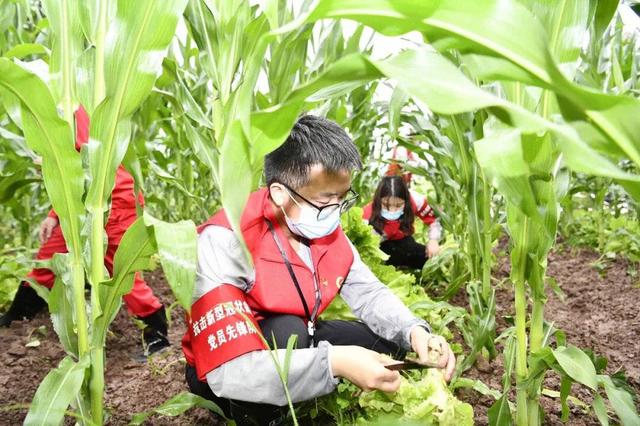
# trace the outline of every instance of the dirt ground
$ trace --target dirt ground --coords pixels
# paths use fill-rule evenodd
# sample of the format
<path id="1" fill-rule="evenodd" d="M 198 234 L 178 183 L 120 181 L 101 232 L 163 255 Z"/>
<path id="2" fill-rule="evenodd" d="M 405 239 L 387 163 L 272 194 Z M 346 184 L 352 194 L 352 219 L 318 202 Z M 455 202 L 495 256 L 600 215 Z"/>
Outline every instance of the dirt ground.
<path id="1" fill-rule="evenodd" d="M 564 302 L 550 292 L 545 314 L 546 318 L 567 333 L 568 342 L 584 349 L 590 348 L 597 354 L 606 356 L 609 360 L 608 373 L 624 368 L 634 389 L 640 394 L 640 290 L 637 276 L 633 277 L 632 265 L 622 260 L 613 262 L 602 277 L 591 264 L 599 258 L 596 253 L 585 251 L 564 251 L 554 253 L 549 260 L 549 275 L 555 278 L 566 295 Z M 171 311 L 172 322 L 170 334 L 171 348 L 147 362 L 135 360 L 141 353 L 141 333 L 125 311 L 121 311 L 112 325 L 107 345 L 106 380 L 107 384 L 105 402 L 109 425 L 123 425 L 128 423 L 134 413 L 150 410 L 176 394 L 186 390 L 184 379 L 184 362 L 180 348 L 180 340 L 184 331 L 183 311 L 178 306 Z M 55 367 L 64 355 L 47 314 L 43 313 L 31 322 L 16 322 L 8 329 L 0 329 L 0 363 L 3 367 L 0 377 L 0 425 L 22 425 L 27 410 L 23 407 L 29 404 L 40 382 L 51 368 Z M 195 425 L 212 424 L 212 419 L 206 410 L 195 408 L 176 418 L 153 416 L 147 421 L 146 425 Z M 495 389 L 501 389 L 502 361 L 500 357 L 480 370 L 474 366 L 466 376 L 480 379 Z M 498 333 L 508 326 L 503 317 L 512 315 L 513 295 L 506 284 L 498 289 L 497 306 Z M 477 424 L 487 424 L 486 410 L 493 402 L 489 397 L 483 397 L 472 391 L 464 391 L 459 396 L 473 405 Z M 157 294 L 168 305 L 174 300 L 160 271 L 145 275 Z M 544 424 L 559 424 L 560 406 L 556 399 L 542 397 L 546 413 Z M 596 425 L 595 418 L 573 406 L 568 425 Z M 499 279 L 508 276 L 508 261 L 501 262 L 496 275 Z M 545 387 L 558 390 L 558 380 L 551 375 L 545 383 Z M 587 393 L 575 385 L 572 395 L 588 401 Z M 460 295 L 453 301 L 465 306 L 464 296 Z"/>
<path id="2" fill-rule="evenodd" d="M 548 288 L 548 300 L 545 306 L 545 319 L 566 333 L 568 343 L 583 349 L 590 349 L 597 355 L 608 358 L 607 374 L 612 374 L 620 370 L 625 370 L 629 383 L 640 398 L 640 279 L 635 274 L 635 266 L 624 260 L 611 262 L 601 275 L 593 265 L 599 258 L 597 253 L 585 250 L 565 249 L 551 254 L 548 261 L 548 275 L 556 279 L 564 294 L 564 301 Z M 503 360 L 500 354 L 497 359 L 486 365 L 474 366 L 464 376 L 479 379 L 494 389 L 502 389 Z M 497 334 L 501 334 L 509 325 L 504 318 L 514 316 L 513 294 L 507 280 L 497 290 L 496 311 Z M 482 396 L 472 391 L 466 391 L 458 397 L 474 405 L 476 425 L 488 425 L 487 410 L 494 402 L 491 398 Z M 560 418 L 561 411 L 559 399 L 542 396 L 541 401 L 545 411 L 544 425 L 562 425 Z M 570 403 L 571 412 L 567 425 L 598 425 L 599 423 L 593 414 L 587 414 L 580 408 Z M 574 383 L 571 394 L 589 405 L 591 400 L 586 388 Z M 499 279 L 508 278 L 510 265 L 507 258 L 503 258 L 494 274 Z M 545 380 L 544 388 L 559 391 L 559 377 L 551 371 Z M 466 307 L 466 297 L 461 292 L 453 302 Z M 640 402 L 636 401 L 636 406 L 640 411 Z M 498 351 L 502 352 L 502 347 L 498 345 Z"/>

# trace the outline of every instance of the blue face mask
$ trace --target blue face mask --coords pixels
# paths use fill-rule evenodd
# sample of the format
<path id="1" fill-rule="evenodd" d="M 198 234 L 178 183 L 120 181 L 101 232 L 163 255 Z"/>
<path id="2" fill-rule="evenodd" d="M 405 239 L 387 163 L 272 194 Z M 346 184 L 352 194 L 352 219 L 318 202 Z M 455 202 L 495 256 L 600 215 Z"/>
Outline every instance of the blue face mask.
<path id="1" fill-rule="evenodd" d="M 383 208 L 381 210 L 381 216 L 385 219 L 389 221 L 399 220 L 398 219 L 403 216 L 404 212 L 403 210 L 399 210 L 394 212 L 390 212 L 390 211 Z"/>

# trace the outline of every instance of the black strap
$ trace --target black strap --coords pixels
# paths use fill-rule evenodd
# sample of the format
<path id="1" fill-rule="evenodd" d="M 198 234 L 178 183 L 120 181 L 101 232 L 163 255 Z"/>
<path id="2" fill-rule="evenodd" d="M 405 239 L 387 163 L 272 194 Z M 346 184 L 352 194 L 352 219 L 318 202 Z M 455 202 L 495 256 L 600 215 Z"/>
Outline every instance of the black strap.
<path id="1" fill-rule="evenodd" d="M 287 255 L 276 233 L 271 221 L 267 220 L 267 223 L 278 248 L 297 291 L 305 312 L 305 314 L 309 322 L 309 330 L 311 335 L 313 334 L 313 330 L 312 326 L 315 321 L 321 302 L 321 298 L 319 293 L 319 289 L 316 289 L 316 297 L 313 312 L 310 312 L 305 298 Z"/>

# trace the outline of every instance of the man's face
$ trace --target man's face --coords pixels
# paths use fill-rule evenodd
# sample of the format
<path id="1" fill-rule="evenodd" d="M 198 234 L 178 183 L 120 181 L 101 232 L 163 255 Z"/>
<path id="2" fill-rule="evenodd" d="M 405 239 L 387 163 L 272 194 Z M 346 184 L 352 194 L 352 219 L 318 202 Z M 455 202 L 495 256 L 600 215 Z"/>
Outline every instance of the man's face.
<path id="1" fill-rule="evenodd" d="M 314 204 L 319 207 L 342 202 L 348 194 L 351 184 L 351 174 L 349 170 L 343 170 L 338 172 L 332 173 L 327 172 L 322 165 L 315 165 L 311 167 L 307 184 L 299 188 L 292 188 L 300 195 Z M 289 191 L 282 184 L 274 183 L 270 187 L 272 200 L 278 207 L 282 207 L 291 220 L 296 221 L 300 218 L 301 207 L 310 208 L 317 212 L 315 208 L 302 199 Z"/>

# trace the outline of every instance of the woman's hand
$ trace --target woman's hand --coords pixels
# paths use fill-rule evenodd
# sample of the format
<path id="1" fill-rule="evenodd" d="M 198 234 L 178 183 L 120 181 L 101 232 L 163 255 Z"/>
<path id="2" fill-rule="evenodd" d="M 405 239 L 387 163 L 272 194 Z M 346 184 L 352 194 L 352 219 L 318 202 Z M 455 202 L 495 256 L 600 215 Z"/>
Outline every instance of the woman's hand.
<path id="1" fill-rule="evenodd" d="M 426 253 L 428 258 L 433 258 L 431 257 L 438 255 L 441 249 L 437 240 L 429 240 L 426 247 Z"/>
<path id="2" fill-rule="evenodd" d="M 394 392 L 398 390 L 401 380 L 399 372 L 390 370 L 384 367 L 392 361 L 388 356 L 357 346 L 332 346 L 329 350 L 329 357 L 334 376 L 345 378 L 360 388 L 366 391 L 379 390 L 386 392 Z"/>
<path id="3" fill-rule="evenodd" d="M 420 326 L 415 326 L 411 332 L 411 342 L 412 348 L 418 356 L 417 362 L 424 365 L 433 366 L 444 370 L 444 377 L 446 381 L 450 380 L 453 374 L 456 364 L 455 356 L 446 340 L 441 336 L 432 334 L 426 331 L 426 329 Z"/>
<path id="4" fill-rule="evenodd" d="M 43 220 L 40 226 L 39 238 L 41 244 L 44 244 L 51 236 L 53 229 L 57 226 L 59 222 L 57 218 L 52 217 L 48 217 Z"/>

